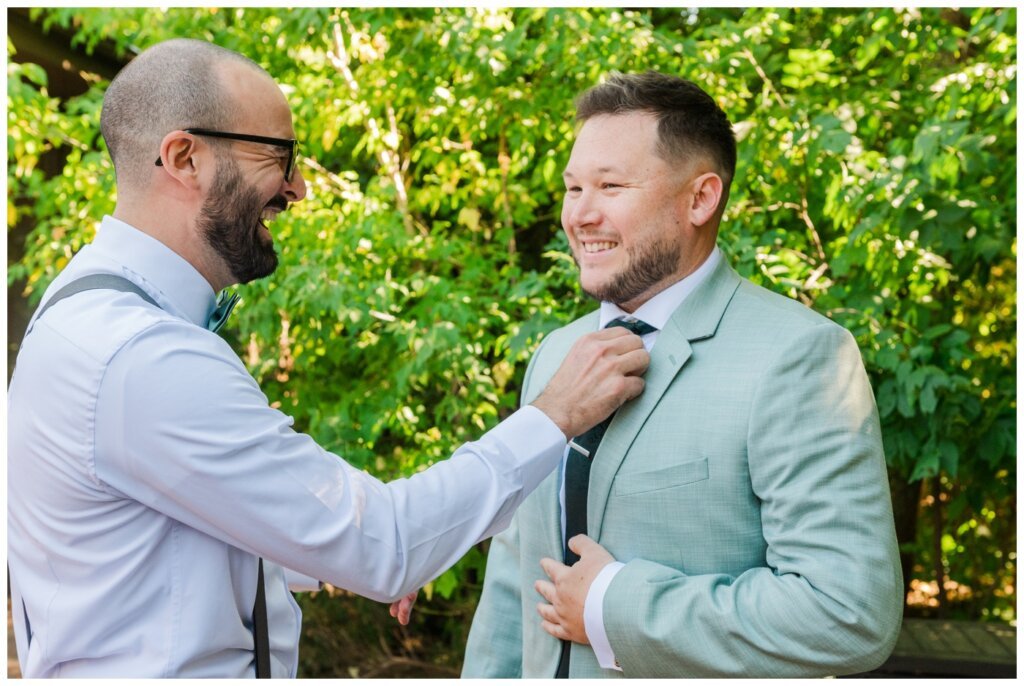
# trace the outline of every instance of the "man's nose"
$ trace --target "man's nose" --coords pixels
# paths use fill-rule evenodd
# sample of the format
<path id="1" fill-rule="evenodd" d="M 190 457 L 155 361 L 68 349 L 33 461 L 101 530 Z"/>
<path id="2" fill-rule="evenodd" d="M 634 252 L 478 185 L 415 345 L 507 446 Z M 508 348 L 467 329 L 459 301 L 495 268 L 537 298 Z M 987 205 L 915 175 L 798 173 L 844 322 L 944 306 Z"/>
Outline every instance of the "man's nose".
<path id="1" fill-rule="evenodd" d="M 289 202 L 298 202 L 305 198 L 307 191 L 306 183 L 300 167 L 298 163 L 293 170 L 291 180 L 289 181 L 284 181 L 284 194 Z"/>
<path id="2" fill-rule="evenodd" d="M 572 200 L 569 207 L 568 220 L 570 225 L 574 227 L 579 227 L 591 225 L 599 223 L 601 219 L 601 213 L 599 208 L 592 195 L 582 191 L 576 198 Z"/>

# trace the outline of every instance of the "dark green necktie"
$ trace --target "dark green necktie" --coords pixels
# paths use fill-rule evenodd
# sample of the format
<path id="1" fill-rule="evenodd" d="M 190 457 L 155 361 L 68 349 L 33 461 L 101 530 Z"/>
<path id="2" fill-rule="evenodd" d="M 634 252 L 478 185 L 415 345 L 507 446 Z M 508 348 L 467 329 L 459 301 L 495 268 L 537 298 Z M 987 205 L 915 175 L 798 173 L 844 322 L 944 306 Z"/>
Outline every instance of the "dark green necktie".
<path id="1" fill-rule="evenodd" d="M 590 469 L 604 434 L 614 417 L 614 413 L 606 419 L 583 434 L 570 440 L 570 449 L 566 464 L 564 477 L 565 487 L 565 529 L 563 543 L 563 562 L 570 566 L 580 559 L 566 544 L 574 535 L 587 533 L 587 502 Z M 657 331 L 655 327 L 639 320 L 631 321 L 616 318 L 605 327 L 623 327 L 640 336 Z M 571 642 L 563 640 L 561 657 L 555 678 L 568 678 L 569 657 Z"/>

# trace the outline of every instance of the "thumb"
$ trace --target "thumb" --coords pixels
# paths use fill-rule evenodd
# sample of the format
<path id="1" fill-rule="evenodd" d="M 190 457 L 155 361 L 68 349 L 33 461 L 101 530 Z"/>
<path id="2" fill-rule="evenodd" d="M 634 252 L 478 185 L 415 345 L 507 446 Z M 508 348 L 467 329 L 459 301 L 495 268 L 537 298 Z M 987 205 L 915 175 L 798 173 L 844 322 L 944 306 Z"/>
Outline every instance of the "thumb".
<path id="1" fill-rule="evenodd" d="M 594 547 L 601 547 L 595 541 L 584 534 L 578 534 L 570 539 L 568 542 L 568 548 L 582 558 L 588 551 L 592 551 Z"/>

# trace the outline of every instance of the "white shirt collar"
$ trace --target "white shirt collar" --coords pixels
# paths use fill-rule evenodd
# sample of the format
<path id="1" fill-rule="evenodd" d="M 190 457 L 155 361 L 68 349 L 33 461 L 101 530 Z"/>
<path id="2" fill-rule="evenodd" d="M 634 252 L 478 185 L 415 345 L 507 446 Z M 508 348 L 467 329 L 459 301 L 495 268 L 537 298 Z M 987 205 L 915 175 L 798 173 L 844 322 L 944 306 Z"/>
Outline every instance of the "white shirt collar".
<path id="1" fill-rule="evenodd" d="M 642 305 L 633 313 L 627 313 L 615 304 L 610 302 L 602 302 L 600 308 L 600 328 L 604 328 L 610 322 L 619 318 L 632 318 L 641 320 L 660 330 L 664 328 L 672 315 L 689 295 L 707 278 L 721 260 L 721 254 L 716 244 L 710 254 L 697 269 L 679 281 L 658 293 Z"/>
<path id="2" fill-rule="evenodd" d="M 162 308 L 172 314 L 184 318 L 201 327 L 205 326 L 216 304 L 216 296 L 208 281 L 186 260 L 160 241 L 128 224 L 109 215 L 104 217 L 91 246 L 92 250 L 121 264 L 129 277 L 152 294 Z"/>

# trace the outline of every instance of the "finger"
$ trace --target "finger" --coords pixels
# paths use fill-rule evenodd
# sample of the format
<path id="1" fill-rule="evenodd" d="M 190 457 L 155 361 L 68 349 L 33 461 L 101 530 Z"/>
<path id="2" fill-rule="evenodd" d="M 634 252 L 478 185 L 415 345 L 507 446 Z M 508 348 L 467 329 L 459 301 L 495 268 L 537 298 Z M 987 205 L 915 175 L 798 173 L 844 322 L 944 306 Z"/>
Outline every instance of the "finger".
<path id="1" fill-rule="evenodd" d="M 607 351 L 618 355 L 622 355 L 632 351 L 645 349 L 641 337 L 625 329 L 615 327 L 624 334 L 614 336 L 602 341 L 601 344 Z M 613 329 L 602 331 L 613 331 Z"/>
<path id="2" fill-rule="evenodd" d="M 569 549 L 582 558 L 586 552 L 593 550 L 593 547 L 601 548 L 601 546 L 585 534 L 578 534 L 569 539 L 568 544 Z"/>
<path id="3" fill-rule="evenodd" d="M 627 328 L 619 326 L 601 329 L 585 334 L 583 338 L 587 338 L 600 341 L 610 341 L 618 339 L 625 339 L 631 336 L 637 336 Z"/>
<path id="4" fill-rule="evenodd" d="M 395 601 L 390 605 L 389 609 L 389 613 L 391 617 L 398 617 L 398 609 L 399 601 Z"/>
<path id="5" fill-rule="evenodd" d="M 599 543 L 583 534 L 578 534 L 569 540 L 569 548 L 579 556 L 582 562 L 585 558 L 589 566 L 593 568 L 595 564 L 601 568 L 610 562 L 614 561 L 614 557 Z"/>
<path id="6" fill-rule="evenodd" d="M 404 626 L 409 624 L 411 616 L 412 604 L 403 601 L 399 609 L 398 618 L 399 623 Z"/>
<path id="7" fill-rule="evenodd" d="M 565 565 L 550 558 L 542 558 L 540 561 L 540 565 L 545 573 L 553 581 L 557 581 L 556 577 L 564 570 L 568 569 Z"/>
<path id="8" fill-rule="evenodd" d="M 545 620 L 541 624 L 542 629 L 554 637 L 563 640 L 568 640 L 568 633 L 561 625 L 552 623 Z"/>
<path id="9" fill-rule="evenodd" d="M 537 610 L 542 619 L 552 623 L 553 624 L 561 624 L 561 619 L 554 607 L 552 605 L 545 603 L 537 603 Z"/>
<path id="10" fill-rule="evenodd" d="M 628 351 L 618 356 L 616 363 L 624 375 L 642 375 L 648 369 L 650 362 L 650 354 L 642 346 L 641 348 Z"/>
<path id="11" fill-rule="evenodd" d="M 578 356 L 581 350 L 589 348 L 600 354 L 620 355 L 643 347 L 643 343 L 640 337 L 624 328 L 617 327 L 610 329 L 604 329 L 586 334 L 573 345 L 574 353 Z"/>
<path id="12" fill-rule="evenodd" d="M 408 624 L 416 601 L 418 598 L 418 590 L 411 593 L 406 597 L 405 608 L 405 620 L 404 624 Z"/>
<path id="13" fill-rule="evenodd" d="M 611 402 L 609 413 L 617 410 L 619 406 L 639 396 L 643 391 L 645 387 L 645 382 L 642 376 L 623 375 L 605 382 L 605 386 L 598 389 L 603 393 L 607 394 Z"/>
<path id="14" fill-rule="evenodd" d="M 625 376 L 622 380 L 622 385 L 620 389 L 623 394 L 620 401 L 624 403 L 637 397 L 642 393 L 645 386 L 645 382 L 643 378 L 639 376 Z"/>
<path id="15" fill-rule="evenodd" d="M 556 590 L 554 584 L 545 580 L 537 580 L 534 585 L 535 590 L 549 603 L 554 604 L 554 600 L 556 599 Z"/>

